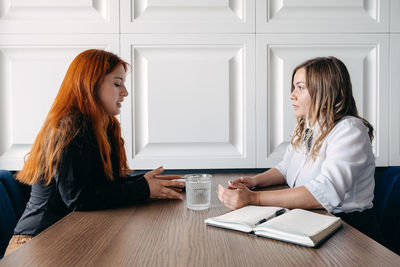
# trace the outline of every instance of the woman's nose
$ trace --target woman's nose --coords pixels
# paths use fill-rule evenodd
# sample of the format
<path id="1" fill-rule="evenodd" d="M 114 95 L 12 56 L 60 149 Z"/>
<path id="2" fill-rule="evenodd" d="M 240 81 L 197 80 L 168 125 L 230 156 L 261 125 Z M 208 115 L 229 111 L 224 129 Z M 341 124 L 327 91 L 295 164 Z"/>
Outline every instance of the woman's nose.
<path id="1" fill-rule="evenodd" d="M 291 93 L 289 98 L 292 100 L 294 100 L 296 97 L 295 91 L 294 89 Z"/>
<path id="2" fill-rule="evenodd" d="M 128 91 L 127 91 L 125 86 L 123 86 L 123 91 L 122 89 L 121 95 L 124 97 L 128 96 Z"/>

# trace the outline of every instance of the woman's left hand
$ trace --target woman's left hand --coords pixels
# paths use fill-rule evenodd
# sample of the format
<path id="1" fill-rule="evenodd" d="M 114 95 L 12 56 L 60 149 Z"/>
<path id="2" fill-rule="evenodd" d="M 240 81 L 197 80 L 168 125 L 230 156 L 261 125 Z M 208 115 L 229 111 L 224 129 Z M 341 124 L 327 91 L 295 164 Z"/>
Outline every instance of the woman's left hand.
<path id="1" fill-rule="evenodd" d="M 237 209 L 251 204 L 254 205 L 259 205 L 259 192 L 254 192 L 249 190 L 246 186 L 241 183 L 234 182 L 230 182 L 229 188 L 225 188 L 221 185 L 218 185 L 217 195 L 220 201 L 226 206 L 231 209 Z"/>
<path id="2" fill-rule="evenodd" d="M 149 172 L 144 175 L 145 179 L 147 180 L 150 191 L 150 198 L 155 199 L 183 199 L 182 195 L 177 192 L 181 192 L 185 185 L 183 182 L 177 181 L 172 180 L 181 178 L 181 176 L 172 175 L 168 175 L 160 176 L 160 175 L 164 170 L 162 166 L 158 168 Z"/>

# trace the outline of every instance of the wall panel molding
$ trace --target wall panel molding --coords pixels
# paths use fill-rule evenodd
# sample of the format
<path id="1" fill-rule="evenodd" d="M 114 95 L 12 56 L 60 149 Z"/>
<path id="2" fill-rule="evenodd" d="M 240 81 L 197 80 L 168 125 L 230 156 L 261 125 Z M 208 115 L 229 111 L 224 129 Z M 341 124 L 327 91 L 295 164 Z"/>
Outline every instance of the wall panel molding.
<path id="1" fill-rule="evenodd" d="M 141 169 L 150 169 L 162 164 L 167 168 L 250 168 L 255 167 L 255 120 L 254 99 L 255 83 L 254 78 L 255 50 L 254 35 L 228 35 L 224 36 L 196 35 L 124 35 L 122 39 L 122 56 L 130 61 L 133 67 L 131 81 L 127 81 L 127 88 L 131 96 L 125 101 L 121 115 L 121 121 L 124 126 L 124 136 L 131 166 Z"/>
<path id="2" fill-rule="evenodd" d="M 257 102 L 257 167 L 273 167 L 281 160 L 295 125 L 290 99 L 290 82 L 292 71 L 297 65 L 306 60 L 318 56 L 326 56 L 330 55 L 338 57 L 346 64 L 351 76 L 354 95 L 360 115 L 367 119 L 374 127 L 376 131 L 373 143 L 373 150 L 376 157 L 376 165 L 381 166 L 387 165 L 388 157 L 388 123 L 387 119 L 388 111 L 388 65 L 387 66 L 389 40 L 386 36 L 366 35 L 351 36 L 347 35 L 303 35 L 299 37 L 291 35 L 258 35 L 256 52 L 257 56 L 257 84 L 256 88 Z"/>
<path id="3" fill-rule="evenodd" d="M 400 33 L 400 15 L 399 17 L 400 11 L 400 1 L 398 0 L 390 0 L 390 31 L 393 32 Z"/>
<path id="4" fill-rule="evenodd" d="M 18 170 L 22 168 L 24 156 L 28 153 L 33 142 L 41 127 L 60 86 L 69 65 L 78 53 L 89 48 L 105 49 L 118 54 L 118 35 L 87 35 L 83 36 L 61 35 L 56 37 L 47 35 L 2 35 L 0 41 L 0 161 L 0 169 Z"/>
<path id="5" fill-rule="evenodd" d="M 333 1 L 329 0 L 305 0 L 301 1 L 295 0 L 256 0 L 257 12 L 256 16 L 257 20 L 257 33 L 279 33 L 283 32 L 304 33 L 332 33 L 337 32 L 341 33 L 352 32 L 362 33 L 375 32 L 388 32 L 389 28 L 389 1 L 367 0 L 337 0 Z"/>
<path id="6" fill-rule="evenodd" d="M 390 67 L 391 71 L 390 86 L 390 92 L 389 97 L 390 101 L 389 114 L 389 144 L 389 166 L 400 166 L 400 107 L 399 103 L 400 95 L 400 75 L 399 77 L 400 69 L 400 33 L 398 34 L 391 34 L 390 39 Z"/>
<path id="7" fill-rule="evenodd" d="M 31 34 L 52 33 L 56 34 L 63 33 L 119 33 L 119 1 L 107 0 L 60 0 L 56 1 L 52 0 L 21 0 L 17 1 L 7 0 L 3 0 L 0 4 L 0 33 L 18 33 Z"/>
<path id="8" fill-rule="evenodd" d="M 121 0 L 121 32 L 124 33 L 224 33 L 248 33 L 255 32 L 255 4 L 254 0 L 206 0 L 208 1 L 200 0 Z"/>

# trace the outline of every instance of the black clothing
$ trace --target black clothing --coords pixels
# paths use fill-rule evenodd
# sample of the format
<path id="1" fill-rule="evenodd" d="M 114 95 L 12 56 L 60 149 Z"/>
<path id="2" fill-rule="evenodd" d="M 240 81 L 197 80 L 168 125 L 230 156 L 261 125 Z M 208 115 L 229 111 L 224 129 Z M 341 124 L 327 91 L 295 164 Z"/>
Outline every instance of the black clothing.
<path id="1" fill-rule="evenodd" d="M 333 215 L 340 217 L 344 221 L 361 232 L 383 245 L 386 245 L 384 241 L 383 236 L 378 225 L 374 208 L 370 208 L 365 210 L 361 212 L 355 211 L 357 212 L 345 213 L 337 213 Z"/>
<path id="2" fill-rule="evenodd" d="M 36 235 L 72 211 L 92 210 L 112 208 L 140 202 L 149 199 L 150 193 L 149 187 L 145 178 L 141 175 L 123 178 L 119 177 L 119 161 L 113 148 L 111 152 L 111 159 L 114 177 L 114 181 L 110 181 L 105 174 L 101 159 L 99 150 L 95 136 L 89 124 L 80 129 L 78 133 L 64 150 L 54 178 L 47 187 L 42 180 L 32 186 L 31 195 L 25 210 L 14 231 L 14 235 Z"/>

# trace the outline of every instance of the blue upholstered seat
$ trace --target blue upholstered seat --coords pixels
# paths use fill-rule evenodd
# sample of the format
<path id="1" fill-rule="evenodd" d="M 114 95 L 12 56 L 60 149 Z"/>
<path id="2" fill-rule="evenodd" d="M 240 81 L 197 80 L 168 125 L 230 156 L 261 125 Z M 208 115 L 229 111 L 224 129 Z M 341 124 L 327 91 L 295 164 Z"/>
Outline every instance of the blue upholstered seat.
<path id="1" fill-rule="evenodd" d="M 27 199 L 22 189 L 21 190 L 22 185 L 19 184 L 14 178 L 13 174 L 9 171 L 4 170 L 0 170 L 0 182 L 2 183 L 6 190 L 13 206 L 15 213 L 16 217 L 19 218 L 22 214 L 25 209 Z"/>
<path id="2" fill-rule="evenodd" d="M 389 247 L 391 249 L 400 255 L 400 167 L 390 167 L 383 173 L 381 178 L 377 182 L 375 189 L 375 196 L 374 203 L 377 215 L 377 219 L 381 229 L 383 236 Z"/>
<path id="3" fill-rule="evenodd" d="M 4 254 L 6 248 L 10 239 L 13 234 L 13 231 L 17 221 L 13 206 L 6 190 L 2 183 L 0 181 L 0 258 L 2 258 Z"/>
<path id="4" fill-rule="evenodd" d="M 14 178 L 13 174 L 9 171 L 4 170 L 0 170 L 0 259 L 3 257 L 5 250 L 12 235 L 17 222 L 25 209 L 26 203 L 28 199 L 28 192 L 29 186 L 25 186 L 17 182 Z"/>

